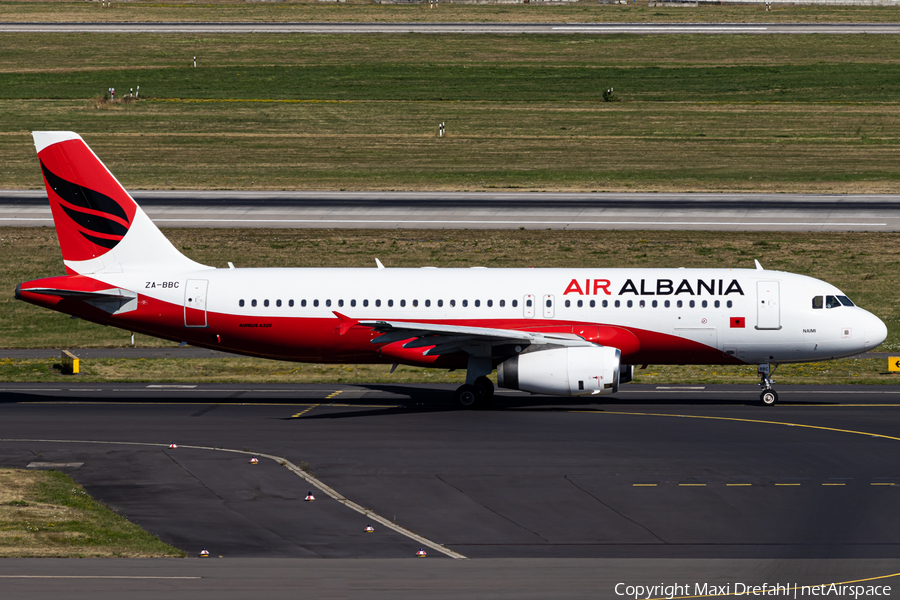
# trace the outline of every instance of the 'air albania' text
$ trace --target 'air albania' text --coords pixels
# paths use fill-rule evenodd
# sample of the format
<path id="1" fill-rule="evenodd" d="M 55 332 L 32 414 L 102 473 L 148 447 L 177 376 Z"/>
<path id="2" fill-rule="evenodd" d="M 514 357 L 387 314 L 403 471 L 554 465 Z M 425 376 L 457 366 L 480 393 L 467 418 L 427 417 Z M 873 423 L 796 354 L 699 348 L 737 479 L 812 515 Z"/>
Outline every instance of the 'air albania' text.
<path id="1" fill-rule="evenodd" d="M 678 283 L 670 279 L 645 280 L 641 278 L 638 285 L 631 279 L 627 279 L 619 291 L 617 295 L 631 294 L 643 296 L 656 295 L 662 296 L 687 294 L 693 296 L 699 296 L 705 294 L 722 296 L 732 294 L 745 295 L 737 279 L 732 279 L 727 285 L 724 279 L 703 279 L 691 280 L 683 279 Z M 609 289 L 612 285 L 611 281 L 606 279 L 588 279 L 581 281 L 572 279 L 562 295 L 574 294 L 583 295 L 612 295 Z"/>

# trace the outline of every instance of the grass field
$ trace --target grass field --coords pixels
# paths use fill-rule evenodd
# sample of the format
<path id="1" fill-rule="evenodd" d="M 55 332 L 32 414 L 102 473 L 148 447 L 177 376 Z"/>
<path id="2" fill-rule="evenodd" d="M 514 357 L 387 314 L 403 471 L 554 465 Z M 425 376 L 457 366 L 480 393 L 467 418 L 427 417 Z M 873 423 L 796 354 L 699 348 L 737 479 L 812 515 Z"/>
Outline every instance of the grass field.
<path id="1" fill-rule="evenodd" d="M 40 181 L 28 132 L 37 129 L 79 130 L 128 188 L 310 189 L 738 190 L 896 193 L 900 176 L 899 112 L 900 52 L 893 36 L 301 36 L 19 35 L 5 35 L 9 44 L 0 50 L 0 187 L 39 187 Z M 98 105 L 96 98 L 109 86 L 123 93 L 140 84 L 142 102 Z M 613 86 L 622 102 L 601 102 L 601 91 Z M 447 138 L 436 138 L 439 122 L 447 122 Z M 199 56 L 200 68 L 189 67 L 193 55 Z"/>
<path id="2" fill-rule="evenodd" d="M 618 5 L 601 5 L 596 2 L 585 0 L 565 6 L 531 5 L 454 5 L 441 3 L 437 9 L 430 9 L 428 4 L 408 6 L 392 5 L 376 5 L 369 1 L 322 4 L 310 1 L 260 2 L 246 2 L 242 0 L 207 0 L 200 2 L 145 0 L 114 2 L 111 8 L 104 8 L 99 1 L 87 2 L 38 0 L 29 2 L 4 2 L 3 20 L 17 22 L 65 22 L 102 21 L 125 22 L 152 21 L 215 21 L 374 22 L 639 22 L 890 22 L 898 20 L 894 7 L 871 7 L 775 5 L 768 13 L 763 6 L 706 5 L 695 8 L 666 7 L 650 8 L 644 0 L 640 4 Z"/>
<path id="3" fill-rule="evenodd" d="M 164 543 L 89 496 L 84 489 L 65 474 L 53 471 L 27 471 L 12 469 L 0 469 L 0 557 L 184 557 L 185 553 Z M 34 459 L 41 460 L 39 453 Z"/>

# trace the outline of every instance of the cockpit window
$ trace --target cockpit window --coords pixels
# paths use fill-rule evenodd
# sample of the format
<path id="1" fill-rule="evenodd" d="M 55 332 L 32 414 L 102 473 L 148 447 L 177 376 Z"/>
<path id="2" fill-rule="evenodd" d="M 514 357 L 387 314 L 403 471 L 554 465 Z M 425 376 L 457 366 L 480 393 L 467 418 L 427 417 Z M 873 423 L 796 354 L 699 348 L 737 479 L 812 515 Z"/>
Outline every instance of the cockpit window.
<path id="1" fill-rule="evenodd" d="M 815 309 L 822 309 L 823 307 L 823 296 L 815 296 L 812 301 L 812 308 Z"/>
<path id="2" fill-rule="evenodd" d="M 841 306 L 841 304 L 837 297 L 828 295 L 830 296 L 826 296 L 825 304 L 828 309 L 839 307 Z"/>
<path id="3" fill-rule="evenodd" d="M 855 306 L 853 302 L 846 296 L 840 295 L 842 296 L 837 296 L 838 299 L 843 306 Z"/>

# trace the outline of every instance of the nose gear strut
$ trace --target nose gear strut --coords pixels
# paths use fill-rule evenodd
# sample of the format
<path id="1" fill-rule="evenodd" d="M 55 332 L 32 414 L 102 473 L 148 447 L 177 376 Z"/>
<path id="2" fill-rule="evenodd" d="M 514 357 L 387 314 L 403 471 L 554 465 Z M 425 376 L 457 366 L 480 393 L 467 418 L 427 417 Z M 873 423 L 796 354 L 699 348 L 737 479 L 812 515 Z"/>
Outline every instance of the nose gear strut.
<path id="1" fill-rule="evenodd" d="M 758 373 L 761 380 L 759 385 L 762 389 L 760 396 L 760 402 L 765 406 L 772 406 L 778 401 L 778 394 L 773 388 L 774 380 L 771 379 L 779 365 L 770 366 L 767 362 L 758 366 Z"/>

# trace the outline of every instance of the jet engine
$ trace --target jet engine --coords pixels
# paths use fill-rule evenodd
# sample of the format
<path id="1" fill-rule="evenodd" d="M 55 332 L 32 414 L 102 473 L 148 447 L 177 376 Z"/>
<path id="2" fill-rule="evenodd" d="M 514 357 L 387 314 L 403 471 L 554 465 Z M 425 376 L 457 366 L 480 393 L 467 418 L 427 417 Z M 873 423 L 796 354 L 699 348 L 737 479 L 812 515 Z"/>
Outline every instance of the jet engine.
<path id="1" fill-rule="evenodd" d="M 536 351 L 521 354 L 506 360 L 498 366 L 498 385 L 502 388 L 520 390 L 534 393 L 571 396 L 580 396 L 596 394 L 610 394 L 618 392 L 621 350 L 612 347 L 598 346 L 587 347 L 575 346 Z"/>

